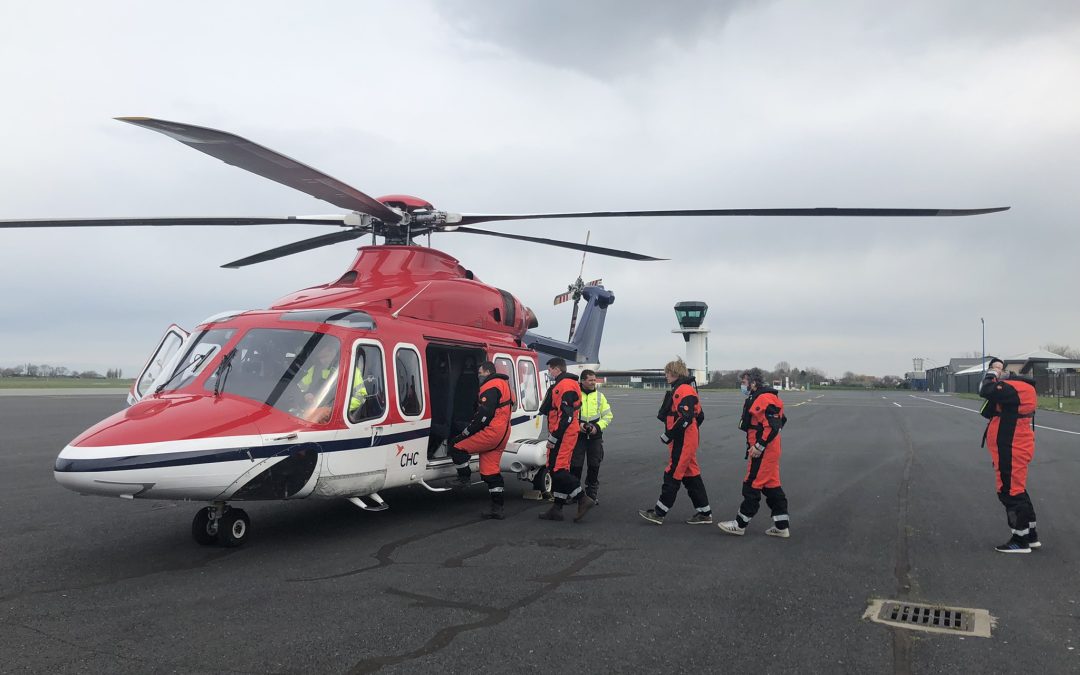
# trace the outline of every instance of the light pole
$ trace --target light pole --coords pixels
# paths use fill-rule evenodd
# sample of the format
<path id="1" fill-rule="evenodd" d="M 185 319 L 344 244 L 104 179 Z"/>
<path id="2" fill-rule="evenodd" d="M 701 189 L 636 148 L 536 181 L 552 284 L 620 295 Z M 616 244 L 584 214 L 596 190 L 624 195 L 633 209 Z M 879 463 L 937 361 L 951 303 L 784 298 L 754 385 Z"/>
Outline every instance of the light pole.
<path id="1" fill-rule="evenodd" d="M 985 359 L 986 355 L 985 336 L 985 319 L 981 317 L 980 319 L 982 330 L 982 373 L 985 378 L 986 366 L 987 366 Z"/>

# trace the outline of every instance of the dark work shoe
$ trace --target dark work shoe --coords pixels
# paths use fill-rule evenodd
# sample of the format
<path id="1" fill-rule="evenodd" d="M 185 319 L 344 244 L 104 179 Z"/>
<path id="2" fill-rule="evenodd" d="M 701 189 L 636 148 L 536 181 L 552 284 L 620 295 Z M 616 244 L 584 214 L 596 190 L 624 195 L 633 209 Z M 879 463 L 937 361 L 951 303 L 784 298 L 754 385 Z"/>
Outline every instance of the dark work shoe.
<path id="1" fill-rule="evenodd" d="M 565 519 L 562 513 L 561 505 L 556 504 L 551 506 L 548 510 L 542 513 L 537 517 L 544 520 L 561 521 Z"/>
<path id="2" fill-rule="evenodd" d="M 646 510 L 639 510 L 639 515 L 646 520 L 657 525 L 662 525 L 664 521 L 664 516 L 657 514 L 654 509 L 650 509 Z"/>
<path id="3" fill-rule="evenodd" d="M 698 524 L 713 524 L 712 514 L 703 514 L 699 512 L 694 514 L 691 518 L 686 521 L 687 524 L 695 525 Z"/>
<path id="4" fill-rule="evenodd" d="M 1030 528 L 1029 533 L 1026 538 L 1029 548 L 1036 549 L 1041 547 L 1041 542 L 1040 542 L 1035 528 Z"/>
<path id="5" fill-rule="evenodd" d="M 1030 553 L 1031 549 L 1026 540 L 1018 536 L 1014 535 L 1011 539 L 1004 544 L 995 547 L 996 551 L 1004 553 Z"/>
<path id="6" fill-rule="evenodd" d="M 593 499 L 587 495 L 583 495 L 578 501 L 577 512 L 574 518 L 574 522 L 580 522 L 588 511 L 595 503 Z"/>
<path id="7" fill-rule="evenodd" d="M 502 505 L 492 505 L 491 509 L 480 514 L 482 518 L 487 519 L 503 520 L 505 518 Z"/>

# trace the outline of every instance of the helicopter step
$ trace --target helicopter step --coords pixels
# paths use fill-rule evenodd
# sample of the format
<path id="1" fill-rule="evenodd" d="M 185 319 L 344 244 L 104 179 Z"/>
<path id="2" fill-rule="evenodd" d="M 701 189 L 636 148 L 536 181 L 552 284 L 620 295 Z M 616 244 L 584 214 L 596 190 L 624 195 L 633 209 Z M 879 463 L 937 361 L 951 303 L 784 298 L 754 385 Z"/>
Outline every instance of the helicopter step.
<path id="1" fill-rule="evenodd" d="M 246 541 L 251 528 L 250 519 L 243 509 L 234 508 L 223 502 L 216 502 L 198 511 L 193 519 L 192 528 L 193 537 L 198 544 L 205 545 L 219 544 L 231 548 L 240 546 Z"/>
<path id="2" fill-rule="evenodd" d="M 383 500 L 377 492 L 365 496 L 374 503 L 370 505 L 363 501 L 362 497 L 356 496 L 347 498 L 349 502 L 366 511 L 373 512 L 381 512 L 389 509 L 389 505 Z"/>

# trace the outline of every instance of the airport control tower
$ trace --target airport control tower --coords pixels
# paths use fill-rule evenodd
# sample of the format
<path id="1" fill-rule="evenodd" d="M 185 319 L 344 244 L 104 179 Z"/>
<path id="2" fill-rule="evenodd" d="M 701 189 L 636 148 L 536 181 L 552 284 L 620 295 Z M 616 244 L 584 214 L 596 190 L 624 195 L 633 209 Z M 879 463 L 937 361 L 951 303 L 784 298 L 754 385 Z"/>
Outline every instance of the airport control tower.
<path id="1" fill-rule="evenodd" d="M 708 382 L 708 336 L 709 330 L 702 325 L 709 306 L 703 301 L 683 301 L 675 304 L 674 309 L 680 327 L 671 332 L 682 334 L 686 345 L 686 355 L 685 360 L 693 376 L 701 386 Z"/>

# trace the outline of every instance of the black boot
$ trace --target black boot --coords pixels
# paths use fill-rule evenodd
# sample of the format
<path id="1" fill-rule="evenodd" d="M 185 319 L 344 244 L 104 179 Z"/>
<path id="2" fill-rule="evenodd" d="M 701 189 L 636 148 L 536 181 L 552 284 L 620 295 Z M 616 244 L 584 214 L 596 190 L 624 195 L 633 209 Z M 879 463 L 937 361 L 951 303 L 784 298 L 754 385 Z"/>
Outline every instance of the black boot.
<path id="1" fill-rule="evenodd" d="M 503 504 L 492 502 L 491 506 L 489 511 L 481 513 L 481 518 L 488 519 L 502 520 L 506 517 L 504 515 Z"/>
<path id="2" fill-rule="evenodd" d="M 457 476 L 452 483 L 452 487 L 466 487 L 470 486 L 472 482 L 471 477 L 471 468 L 467 467 L 457 469 Z"/>

